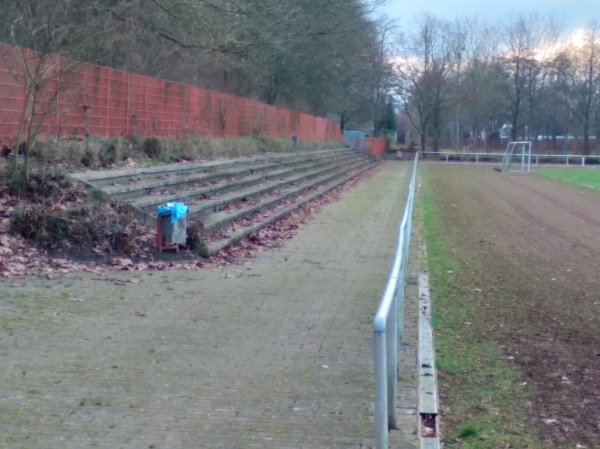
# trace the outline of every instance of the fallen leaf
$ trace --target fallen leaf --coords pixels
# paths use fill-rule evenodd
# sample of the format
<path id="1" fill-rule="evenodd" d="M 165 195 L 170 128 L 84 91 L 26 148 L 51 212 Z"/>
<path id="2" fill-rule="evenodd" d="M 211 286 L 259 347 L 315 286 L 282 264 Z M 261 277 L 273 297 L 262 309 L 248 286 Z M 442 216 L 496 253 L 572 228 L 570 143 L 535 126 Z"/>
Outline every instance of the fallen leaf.
<path id="1" fill-rule="evenodd" d="M 0 245 L 7 247 L 10 246 L 10 237 L 8 234 L 4 233 L 0 233 Z"/>

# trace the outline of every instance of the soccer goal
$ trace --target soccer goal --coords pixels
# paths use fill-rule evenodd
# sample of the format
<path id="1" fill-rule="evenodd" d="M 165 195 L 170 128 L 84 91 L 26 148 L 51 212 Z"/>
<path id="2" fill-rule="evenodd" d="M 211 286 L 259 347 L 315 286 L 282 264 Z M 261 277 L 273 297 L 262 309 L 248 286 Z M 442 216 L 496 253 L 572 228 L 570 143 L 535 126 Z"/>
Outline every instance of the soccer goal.
<path id="1" fill-rule="evenodd" d="M 531 142 L 527 141 L 519 141 L 515 142 L 509 142 L 503 157 L 502 164 L 498 171 L 506 173 L 512 172 L 523 173 L 529 173 L 531 166 Z"/>

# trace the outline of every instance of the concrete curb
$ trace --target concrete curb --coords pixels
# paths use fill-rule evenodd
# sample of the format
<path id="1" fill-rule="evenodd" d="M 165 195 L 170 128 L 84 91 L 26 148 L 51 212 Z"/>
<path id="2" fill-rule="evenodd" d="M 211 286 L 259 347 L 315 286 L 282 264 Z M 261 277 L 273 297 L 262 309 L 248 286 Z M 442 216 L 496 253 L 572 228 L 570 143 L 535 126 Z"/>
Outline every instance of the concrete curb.
<path id="1" fill-rule="evenodd" d="M 418 377 L 419 381 L 418 396 L 418 408 L 420 445 L 421 449 L 440 449 L 439 429 L 440 425 L 439 420 L 437 375 L 435 363 L 435 355 L 432 329 L 431 324 L 431 301 L 428 274 L 422 271 L 419 275 L 419 313 L 418 324 L 419 332 L 418 359 Z M 426 247 L 422 241 L 420 245 L 421 260 L 426 260 Z"/>

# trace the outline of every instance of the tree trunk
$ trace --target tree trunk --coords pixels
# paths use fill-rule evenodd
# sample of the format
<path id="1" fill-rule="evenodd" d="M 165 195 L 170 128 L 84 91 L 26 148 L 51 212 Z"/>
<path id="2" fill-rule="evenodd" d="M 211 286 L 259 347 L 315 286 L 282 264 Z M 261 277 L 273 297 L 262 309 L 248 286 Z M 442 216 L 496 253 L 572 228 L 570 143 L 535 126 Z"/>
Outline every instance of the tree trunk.
<path id="1" fill-rule="evenodd" d="M 434 131 L 432 145 L 432 151 L 436 153 L 440 152 L 439 151 L 439 146 L 440 134 L 439 129 L 436 128 Z"/>
<path id="2" fill-rule="evenodd" d="M 427 151 L 426 150 L 426 137 L 427 139 L 426 133 L 427 132 L 424 131 L 420 132 L 421 150 L 423 152 Z"/>
<path id="3" fill-rule="evenodd" d="M 346 117 L 344 113 L 341 113 L 340 118 L 340 131 L 343 135 L 345 128 Z"/>
<path id="4" fill-rule="evenodd" d="M 519 115 L 517 110 L 516 109 L 513 113 L 511 124 L 512 125 L 511 134 L 511 141 L 517 141 L 518 121 L 518 117 Z"/>
<path id="5" fill-rule="evenodd" d="M 590 153 L 589 131 L 589 119 L 586 115 L 583 126 L 583 147 L 582 154 L 585 155 L 589 155 Z"/>
<path id="6" fill-rule="evenodd" d="M 18 177 L 19 175 L 19 169 L 18 158 L 19 150 L 21 142 L 21 138 L 25 125 L 26 118 L 31 98 L 31 90 L 26 88 L 26 92 L 24 104 L 21 114 L 16 136 L 15 135 L 14 153 L 13 176 Z"/>

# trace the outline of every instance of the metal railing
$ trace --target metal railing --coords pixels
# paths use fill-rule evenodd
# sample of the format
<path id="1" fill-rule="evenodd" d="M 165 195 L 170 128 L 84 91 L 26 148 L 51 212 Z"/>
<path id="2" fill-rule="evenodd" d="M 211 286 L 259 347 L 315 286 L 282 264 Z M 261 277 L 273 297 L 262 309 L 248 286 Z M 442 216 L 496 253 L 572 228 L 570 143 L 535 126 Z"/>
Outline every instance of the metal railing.
<path id="1" fill-rule="evenodd" d="M 494 152 L 480 152 L 443 151 L 439 152 L 423 152 L 421 153 L 426 161 L 430 162 L 434 161 L 444 163 L 473 163 L 477 164 L 494 163 L 501 163 L 504 153 Z M 573 165 L 582 166 L 595 165 L 600 165 L 600 155 L 578 155 L 556 154 L 531 154 L 531 166 L 537 166 L 545 164 L 572 166 Z"/>
<path id="2" fill-rule="evenodd" d="M 399 363 L 398 359 L 399 347 L 402 340 L 405 280 L 411 236 L 412 216 L 418 160 L 418 153 L 414 160 L 409 190 L 403 217 L 399 230 L 398 245 L 391 272 L 383 295 L 373 321 L 374 338 L 375 392 L 376 449 L 388 449 L 388 430 L 396 428 L 396 405 L 398 370 Z"/>

